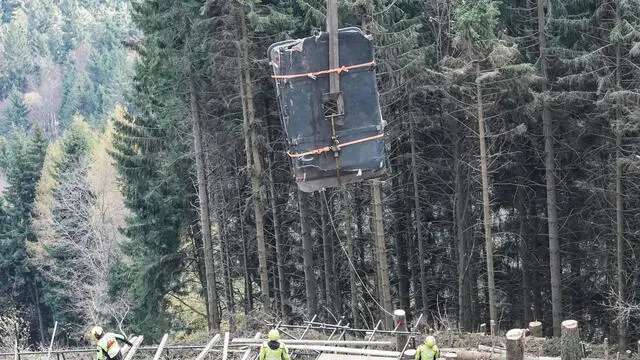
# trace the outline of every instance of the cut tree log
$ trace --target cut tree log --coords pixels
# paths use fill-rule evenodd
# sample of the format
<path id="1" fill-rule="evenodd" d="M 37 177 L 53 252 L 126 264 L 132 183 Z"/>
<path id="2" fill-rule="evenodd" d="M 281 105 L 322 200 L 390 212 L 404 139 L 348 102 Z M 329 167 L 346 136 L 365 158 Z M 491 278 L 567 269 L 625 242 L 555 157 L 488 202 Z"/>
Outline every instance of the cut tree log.
<path id="1" fill-rule="evenodd" d="M 582 348 L 580 342 L 579 331 L 578 326 L 578 322 L 574 320 L 564 320 L 561 325 L 561 360 L 580 360 L 582 357 Z"/>
<path id="2" fill-rule="evenodd" d="M 440 357 L 445 359 L 468 360 L 506 360 L 506 354 L 493 353 L 487 352 L 454 349 L 448 348 L 450 349 L 441 349 L 441 353 Z M 524 356 L 523 360 L 561 360 L 561 357 Z M 599 358 L 585 358 L 581 360 L 604 360 Z"/>
<path id="3" fill-rule="evenodd" d="M 542 337 L 542 324 L 541 322 L 536 320 L 529 323 L 529 335 L 532 337 Z"/>
<path id="4" fill-rule="evenodd" d="M 135 339 L 132 343 L 131 349 L 128 352 L 125 358 L 125 360 L 131 360 L 134 358 L 133 357 L 141 344 L 144 338 L 141 334 L 140 336 Z"/>
<path id="5" fill-rule="evenodd" d="M 299 340 L 292 339 L 283 341 L 287 346 L 295 344 L 298 345 L 314 345 L 357 346 L 391 346 L 396 343 L 392 341 L 377 341 L 355 340 L 307 340 L 303 339 Z M 264 342 L 259 339 L 235 338 L 231 340 L 231 345 L 260 345 Z"/>
<path id="6" fill-rule="evenodd" d="M 486 335 L 487 331 L 487 328 L 486 323 L 483 323 L 479 325 L 479 333 L 484 334 L 482 335 Z"/>
<path id="7" fill-rule="evenodd" d="M 506 334 L 506 360 L 523 360 L 524 356 L 524 340 L 523 342 L 524 335 L 524 331 L 521 329 L 510 329 Z"/>
<path id="8" fill-rule="evenodd" d="M 380 350 L 351 348 L 346 347 L 332 346 L 310 345 L 300 345 L 294 344 L 290 345 L 285 341 L 287 348 L 292 349 L 308 350 L 333 353 L 346 354 L 364 355 L 386 357 L 398 357 L 402 354 L 400 352 Z"/>
<path id="9" fill-rule="evenodd" d="M 164 334 L 164 335 L 156 352 L 154 356 L 153 360 L 159 360 L 161 356 L 168 339 L 168 334 Z"/>
<path id="10" fill-rule="evenodd" d="M 478 345 L 478 350 L 486 352 L 491 352 L 495 353 L 506 354 L 507 349 L 499 347 L 494 347 L 482 345 Z"/>
<path id="11" fill-rule="evenodd" d="M 216 334 L 210 341 L 207 345 L 197 357 L 196 360 L 203 360 L 211 349 L 212 349 L 213 345 L 219 340 L 220 336 L 220 334 Z"/>
<path id="12" fill-rule="evenodd" d="M 387 357 L 375 357 L 363 355 L 353 355 L 335 354 L 323 353 L 315 360 L 397 360 L 397 358 Z"/>

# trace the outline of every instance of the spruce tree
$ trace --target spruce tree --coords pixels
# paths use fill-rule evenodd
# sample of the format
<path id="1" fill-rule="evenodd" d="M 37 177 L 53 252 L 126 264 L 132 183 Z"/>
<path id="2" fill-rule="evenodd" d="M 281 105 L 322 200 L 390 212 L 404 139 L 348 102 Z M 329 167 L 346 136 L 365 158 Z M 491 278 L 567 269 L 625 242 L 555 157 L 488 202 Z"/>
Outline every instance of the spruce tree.
<path id="1" fill-rule="evenodd" d="M 15 89 L 11 91 L 8 99 L 9 103 L 4 109 L 0 118 L 0 134 L 8 135 L 13 126 L 25 132 L 29 127 L 29 122 L 28 117 L 29 111 L 23 100 L 22 95 Z"/>
<path id="2" fill-rule="evenodd" d="M 28 137 L 24 131 L 14 127 L 11 135 L 8 139 L 5 146 L 3 163 L 8 185 L 2 200 L 2 233 L 0 233 L 0 279 L 2 280 L 0 302 L 4 306 L 19 304 L 24 308 L 35 306 L 31 293 L 33 288 L 30 284 L 33 279 L 33 273 L 27 261 L 27 242 L 35 240 L 31 222 L 32 208 L 36 193 L 36 185 L 39 180 L 48 142 L 40 129 L 36 128 L 33 135 Z"/>
<path id="3" fill-rule="evenodd" d="M 191 136 L 191 123 L 185 121 L 184 114 L 189 114 L 188 71 L 191 65 L 185 61 L 185 52 L 175 47 L 186 40 L 184 32 L 178 40 L 171 24 L 184 20 L 187 15 L 178 1 L 152 1 L 134 3 L 133 19 L 146 36 L 140 46 L 142 60 L 135 66 L 134 89 L 131 99 L 135 112 L 115 120 L 114 147 L 113 156 L 123 180 L 122 189 L 126 205 L 133 213 L 125 233 L 130 240 L 124 244 L 124 250 L 133 259 L 130 264 L 119 264 L 115 272 L 114 284 L 131 287 L 135 301 L 132 316 L 136 329 L 152 336 L 161 336 L 169 326 L 171 318 L 166 305 L 165 296 L 182 290 L 185 284 L 180 272 L 187 267 L 187 251 L 198 263 L 197 270 L 202 264 L 202 242 L 198 248 L 191 247 L 201 240 L 192 229 L 198 223 L 199 213 L 193 204 L 197 202 L 197 194 L 194 187 L 195 173 Z M 205 283 L 204 272 L 199 272 L 204 290 Z M 191 245 L 185 247 L 184 241 Z"/>

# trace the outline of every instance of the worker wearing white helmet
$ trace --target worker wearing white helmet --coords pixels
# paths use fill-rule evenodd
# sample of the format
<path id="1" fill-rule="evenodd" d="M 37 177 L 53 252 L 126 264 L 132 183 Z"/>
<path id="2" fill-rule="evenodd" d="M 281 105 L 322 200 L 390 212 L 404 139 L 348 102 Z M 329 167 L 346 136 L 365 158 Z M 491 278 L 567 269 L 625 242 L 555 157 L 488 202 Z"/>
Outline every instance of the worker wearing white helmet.
<path id="1" fill-rule="evenodd" d="M 260 348 L 259 356 L 259 360 L 291 360 L 286 347 L 283 343 L 279 341 L 279 331 L 276 329 L 271 329 L 268 334 L 269 341 L 262 344 Z"/>
<path id="2" fill-rule="evenodd" d="M 424 343 L 418 347 L 416 351 L 415 360 L 435 360 L 439 357 L 440 353 L 439 349 L 433 336 L 427 336 Z"/>
<path id="3" fill-rule="evenodd" d="M 109 332 L 105 333 L 101 326 L 94 326 L 91 330 L 91 335 L 97 342 L 97 360 L 122 360 L 123 358 L 119 342 L 120 341 L 132 347 L 132 343 L 128 341 L 128 339 L 122 335 L 111 333 Z"/>

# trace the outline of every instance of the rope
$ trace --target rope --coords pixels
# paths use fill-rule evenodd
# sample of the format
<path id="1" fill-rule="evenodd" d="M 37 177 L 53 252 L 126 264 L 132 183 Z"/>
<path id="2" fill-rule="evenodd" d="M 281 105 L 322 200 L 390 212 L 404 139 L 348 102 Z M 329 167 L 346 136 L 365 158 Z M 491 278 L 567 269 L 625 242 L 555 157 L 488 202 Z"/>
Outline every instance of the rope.
<path id="1" fill-rule="evenodd" d="M 393 316 L 393 314 L 385 309 L 375 298 L 371 293 L 357 271 L 341 239 L 330 210 L 325 191 L 323 191 L 323 197 L 324 201 L 331 224 L 334 231 L 342 249 L 347 259 L 350 266 L 353 270 L 366 292 L 373 301 L 382 311 L 388 315 Z"/>
<path id="2" fill-rule="evenodd" d="M 320 75 L 334 73 L 334 72 L 339 74 L 343 72 L 348 72 L 352 69 L 363 67 L 372 66 L 376 65 L 374 60 L 370 62 L 347 66 L 342 66 L 338 68 L 331 69 L 314 72 L 300 74 L 284 75 L 272 75 L 271 77 L 275 79 L 288 79 L 304 77 L 308 77 L 315 80 L 319 74 Z"/>
<path id="3" fill-rule="evenodd" d="M 339 150 L 345 147 L 368 141 L 377 139 L 382 138 L 385 134 L 380 134 L 373 136 L 369 137 L 355 140 L 342 144 L 338 144 L 334 146 L 327 146 L 320 148 L 308 151 L 302 153 L 294 154 L 287 152 L 288 155 L 292 158 L 297 158 L 309 155 L 316 155 L 333 150 Z"/>

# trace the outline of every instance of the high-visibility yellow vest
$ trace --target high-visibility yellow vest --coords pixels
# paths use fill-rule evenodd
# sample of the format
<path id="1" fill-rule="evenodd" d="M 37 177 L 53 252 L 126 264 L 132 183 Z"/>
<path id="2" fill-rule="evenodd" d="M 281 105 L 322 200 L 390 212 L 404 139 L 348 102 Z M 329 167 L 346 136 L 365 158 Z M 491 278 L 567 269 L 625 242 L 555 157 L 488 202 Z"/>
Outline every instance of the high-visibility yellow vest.
<path id="1" fill-rule="evenodd" d="M 111 333 L 106 333 L 99 339 L 97 344 L 98 350 L 98 360 L 103 359 L 103 351 L 106 352 L 109 359 L 115 358 L 117 356 L 121 349 L 115 334 Z"/>
<path id="2" fill-rule="evenodd" d="M 275 350 L 270 348 L 267 342 L 262 344 L 260 351 L 260 360 L 291 360 L 287 350 L 285 346 L 282 342 L 279 343 L 279 347 Z"/>
<path id="3" fill-rule="evenodd" d="M 436 344 L 432 347 L 428 347 L 424 344 L 423 344 L 418 347 L 416 351 L 415 360 L 435 360 L 438 358 L 439 354 L 439 349 Z"/>

